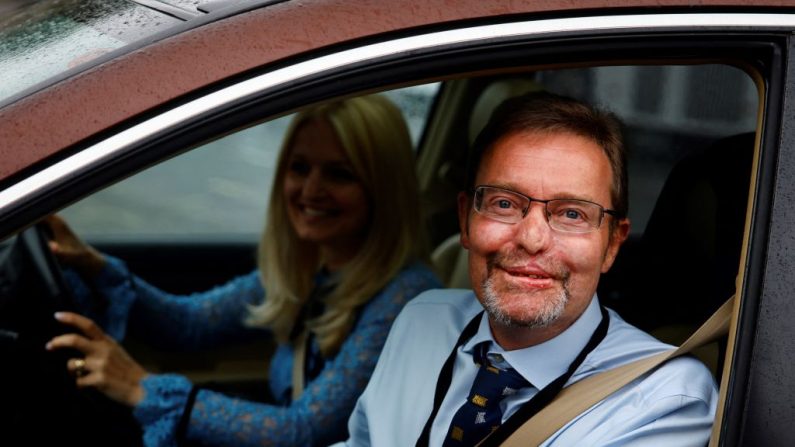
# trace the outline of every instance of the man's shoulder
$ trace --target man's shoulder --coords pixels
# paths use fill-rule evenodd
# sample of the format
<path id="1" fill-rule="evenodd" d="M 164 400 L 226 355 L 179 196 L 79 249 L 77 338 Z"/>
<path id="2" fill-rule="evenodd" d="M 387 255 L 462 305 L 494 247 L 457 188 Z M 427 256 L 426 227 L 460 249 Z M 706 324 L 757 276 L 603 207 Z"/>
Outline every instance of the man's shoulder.
<path id="1" fill-rule="evenodd" d="M 617 367 L 665 351 L 675 348 L 658 340 L 649 334 L 629 324 L 611 311 L 610 328 L 607 336 L 587 361 L 590 365 L 588 375 Z M 700 361 L 694 357 L 686 356 L 668 361 L 652 372 L 639 379 L 637 383 L 652 384 L 648 390 L 650 398 L 653 394 L 658 398 L 665 394 L 688 396 L 702 400 L 711 400 L 716 390 L 715 384 L 711 371 Z"/>
<path id="2" fill-rule="evenodd" d="M 628 363 L 672 348 L 672 346 L 658 340 L 651 335 L 623 320 L 616 312 L 609 310 L 609 326 L 607 335 L 594 352 L 601 363 L 606 363 L 618 365 Z"/>
<path id="3" fill-rule="evenodd" d="M 625 443 L 644 445 L 672 445 L 684 439 L 691 439 L 695 445 L 704 442 L 708 436 L 717 405 L 718 393 L 712 374 L 706 366 L 694 357 L 687 356 L 673 359 L 612 393 L 597 404 L 573 419 L 542 445 L 600 445 L 613 444 L 620 439 Z M 620 319 L 615 313 L 611 312 L 610 327 L 607 335 L 600 345 L 591 353 L 572 379 L 576 381 L 673 348 Z"/>

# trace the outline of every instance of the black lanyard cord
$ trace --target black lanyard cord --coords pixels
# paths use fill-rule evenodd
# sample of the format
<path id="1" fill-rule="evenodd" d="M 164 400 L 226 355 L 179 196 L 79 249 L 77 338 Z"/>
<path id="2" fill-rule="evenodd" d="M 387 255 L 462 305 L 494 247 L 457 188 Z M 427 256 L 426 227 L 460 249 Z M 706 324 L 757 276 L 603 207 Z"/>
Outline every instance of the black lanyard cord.
<path id="1" fill-rule="evenodd" d="M 609 315 L 604 307 L 600 307 L 602 316 L 601 321 L 588 342 L 571 364 L 566 372 L 537 393 L 534 397 L 524 404 L 495 431 L 479 444 L 480 447 L 498 446 L 523 424 L 547 405 L 557 396 L 574 373 L 580 366 L 587 356 L 606 336 L 609 324 Z M 476 333 L 482 313 L 482 310 L 465 327 L 451 353 L 444 364 L 438 378 L 435 392 L 433 409 L 416 443 L 416 447 L 427 447 L 429 443 L 430 431 L 443 400 L 447 393 L 451 382 L 457 350 Z"/>
<path id="2" fill-rule="evenodd" d="M 434 420 L 436 417 L 442 402 L 449 388 L 451 382 L 454 364 L 458 348 L 473 336 L 477 331 L 480 319 L 484 311 L 481 311 L 470 321 L 462 332 L 460 336 L 443 366 L 438 378 L 434 398 L 434 402 L 432 411 L 416 444 L 417 447 L 427 447 L 429 443 L 430 430 Z"/>

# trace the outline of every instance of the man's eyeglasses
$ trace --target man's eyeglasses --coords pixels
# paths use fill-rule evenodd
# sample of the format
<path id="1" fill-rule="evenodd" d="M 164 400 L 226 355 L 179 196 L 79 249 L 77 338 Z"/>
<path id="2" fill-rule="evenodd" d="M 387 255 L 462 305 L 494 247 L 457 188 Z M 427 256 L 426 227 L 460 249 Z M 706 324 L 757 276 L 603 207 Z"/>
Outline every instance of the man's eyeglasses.
<path id="1" fill-rule="evenodd" d="M 576 233 L 588 233 L 599 229 L 605 214 L 616 216 L 617 212 L 603 207 L 590 201 L 571 199 L 540 200 L 506 189 L 489 186 L 477 186 L 474 191 L 474 207 L 477 212 L 491 219 L 502 222 L 512 224 L 520 222 L 527 214 L 532 202 L 544 203 L 545 209 L 545 215 L 550 228 L 563 232 Z"/>

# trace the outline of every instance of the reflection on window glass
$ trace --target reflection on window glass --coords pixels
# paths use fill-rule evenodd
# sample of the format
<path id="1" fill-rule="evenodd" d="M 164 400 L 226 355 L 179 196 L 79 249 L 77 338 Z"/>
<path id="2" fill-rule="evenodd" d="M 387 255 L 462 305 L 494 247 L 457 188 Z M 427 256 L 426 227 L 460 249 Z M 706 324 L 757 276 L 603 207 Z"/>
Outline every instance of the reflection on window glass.
<path id="1" fill-rule="evenodd" d="M 121 47 L 128 43 L 153 34 L 181 21 L 177 19 L 125 0 L 48 0 L 33 2 L 5 17 L 0 17 L 0 71 L 3 81 L 0 85 L 0 101 L 49 78 L 71 69 L 90 62 L 103 54 Z"/>
<path id="2" fill-rule="evenodd" d="M 245 238 L 254 241 L 261 232 L 278 154 L 291 117 L 287 116 L 232 134 L 158 165 L 89 197 L 62 212 L 78 233 L 89 239 L 95 240 L 124 238 L 224 240 Z M 415 145 L 423 131 L 426 118 L 439 85 L 434 84 L 405 88 L 384 93 L 401 108 L 407 120 Z"/>
<path id="3" fill-rule="evenodd" d="M 416 148 L 424 130 L 427 118 L 433 103 L 433 99 L 439 91 L 440 83 L 433 83 L 389 91 L 383 93 L 389 98 L 402 110 L 408 125 L 415 148 Z"/>

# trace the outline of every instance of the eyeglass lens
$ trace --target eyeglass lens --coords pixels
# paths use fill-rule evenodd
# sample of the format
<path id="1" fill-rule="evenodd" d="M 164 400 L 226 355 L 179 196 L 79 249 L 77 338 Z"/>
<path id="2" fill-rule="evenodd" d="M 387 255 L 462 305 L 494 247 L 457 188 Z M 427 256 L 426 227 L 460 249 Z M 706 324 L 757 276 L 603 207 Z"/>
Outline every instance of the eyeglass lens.
<path id="1" fill-rule="evenodd" d="M 536 200 L 512 191 L 494 187 L 481 186 L 476 189 L 475 196 L 475 209 L 482 214 L 495 220 L 507 223 L 517 223 L 523 219 L 527 212 L 532 201 L 537 201 L 545 204 L 546 217 L 550 227 L 560 231 L 581 233 L 595 230 L 599 228 L 603 215 L 603 209 L 600 205 L 586 201 L 571 199 L 557 199 L 546 201 Z"/>

